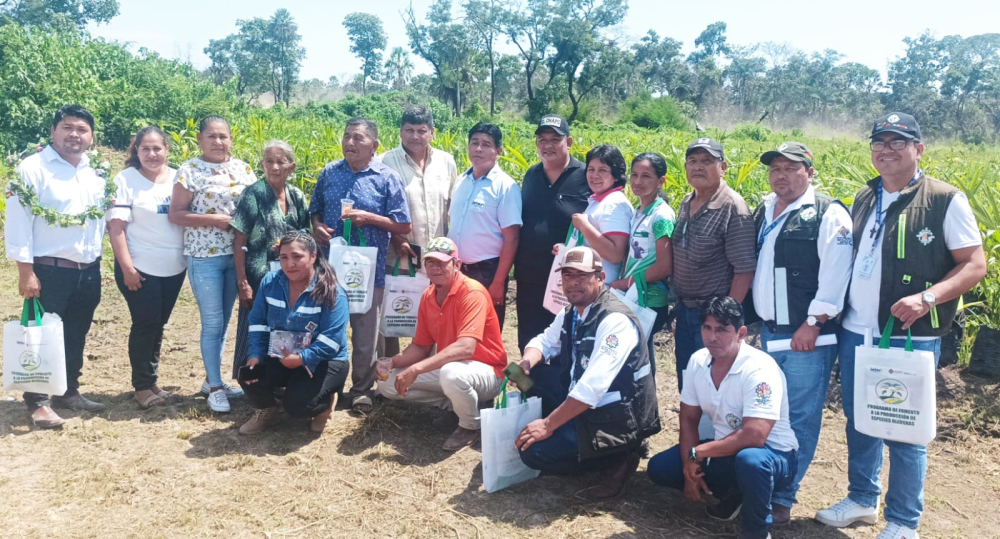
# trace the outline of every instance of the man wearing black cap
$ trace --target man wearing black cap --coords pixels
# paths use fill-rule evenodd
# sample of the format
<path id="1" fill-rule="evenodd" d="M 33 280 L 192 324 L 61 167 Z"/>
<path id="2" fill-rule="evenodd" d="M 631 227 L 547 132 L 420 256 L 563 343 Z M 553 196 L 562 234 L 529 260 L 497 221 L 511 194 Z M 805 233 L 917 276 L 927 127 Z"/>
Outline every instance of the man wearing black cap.
<path id="1" fill-rule="evenodd" d="M 679 300 L 675 308 L 676 318 L 675 353 L 677 364 L 678 386 L 682 385 L 682 373 L 693 353 L 703 347 L 699 309 L 707 299 L 717 296 L 729 296 L 742 303 L 749 291 L 756 266 L 753 219 L 745 200 L 723 180 L 726 169 L 723 147 L 720 143 L 708 138 L 700 138 L 691 144 L 686 151 L 685 169 L 688 182 L 695 190 L 684 197 L 680 207 L 672 244 L 674 265 L 673 288 Z"/>
<path id="2" fill-rule="evenodd" d="M 912 333 L 914 349 L 932 351 L 937 361 L 942 336 L 950 329 L 960 296 L 975 286 L 986 274 L 987 267 L 978 226 L 966 197 L 954 187 L 924 174 L 918 165 L 924 150 L 917 121 L 907 113 L 891 113 L 875 122 L 871 135 L 872 163 L 880 174 L 857 193 L 852 208 L 855 259 L 847 299 L 847 307 L 838 336 L 843 406 L 847 421 L 849 497 L 816 514 L 816 520 L 839 528 L 859 522 L 874 524 L 878 519 L 878 504 L 881 491 L 880 476 L 883 460 L 883 445 L 888 445 L 892 468 L 884 512 L 887 524 L 878 539 L 915 539 L 923 506 L 924 479 L 927 467 L 927 447 L 873 438 L 854 429 L 855 348 L 865 343 L 866 329 L 878 336 L 892 316 L 903 322 L 895 325 L 891 347 L 904 348 L 908 331 Z"/>
<path id="3" fill-rule="evenodd" d="M 760 161 L 769 167 L 769 182 L 773 192 L 767 195 L 753 214 L 757 236 L 757 264 L 752 289 L 753 305 L 757 314 L 764 323 L 761 334 L 766 350 L 785 374 L 791 427 L 799 443 L 797 472 L 792 480 L 772 493 L 772 518 L 775 525 L 787 524 L 799 485 L 814 455 L 822 422 L 822 413 L 832 368 L 837 356 L 835 317 L 842 311 L 853 259 L 851 221 L 848 209 L 840 202 L 816 191 L 812 184 L 815 172 L 812 153 L 804 144 L 789 141 L 762 155 Z"/>
<path id="4" fill-rule="evenodd" d="M 568 153 L 573 143 L 567 120 L 559 115 L 548 115 L 541 118 L 535 133 L 540 162 L 526 170 L 522 184 L 522 225 L 518 247 L 515 258 L 514 275 L 517 285 L 518 348 L 523 351 L 529 341 L 550 325 L 555 315 L 542 307 L 549 272 L 553 262 L 552 246 L 565 241 L 573 214 L 585 212 L 591 192 L 586 179 L 586 166 Z"/>

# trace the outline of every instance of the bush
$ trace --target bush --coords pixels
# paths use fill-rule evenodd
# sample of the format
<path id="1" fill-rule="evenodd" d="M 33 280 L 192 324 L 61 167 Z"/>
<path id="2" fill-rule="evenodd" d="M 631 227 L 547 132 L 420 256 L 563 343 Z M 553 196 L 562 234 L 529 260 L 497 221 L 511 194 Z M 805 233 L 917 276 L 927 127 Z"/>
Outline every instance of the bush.
<path id="1" fill-rule="evenodd" d="M 651 129 L 668 128 L 683 130 L 690 129 L 691 123 L 690 118 L 693 112 L 690 105 L 680 103 L 672 97 L 664 96 L 653 98 L 648 94 L 629 97 L 622 105 L 620 121 Z"/>
<path id="2" fill-rule="evenodd" d="M 754 123 L 744 123 L 742 124 L 738 124 L 734 129 L 732 135 L 736 138 L 749 139 L 758 142 L 765 142 L 770 138 L 772 133 L 770 129 L 760 124 Z"/>

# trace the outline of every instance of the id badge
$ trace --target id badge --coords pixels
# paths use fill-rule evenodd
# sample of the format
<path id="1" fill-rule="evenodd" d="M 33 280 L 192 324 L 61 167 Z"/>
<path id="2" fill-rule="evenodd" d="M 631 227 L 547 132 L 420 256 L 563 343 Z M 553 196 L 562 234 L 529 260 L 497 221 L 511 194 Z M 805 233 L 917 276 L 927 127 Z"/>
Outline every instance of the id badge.
<path id="1" fill-rule="evenodd" d="M 875 258 L 869 255 L 863 258 L 860 263 L 860 267 L 858 272 L 860 279 L 869 279 L 871 276 L 873 271 L 876 264 Z"/>
<path id="2" fill-rule="evenodd" d="M 269 264 L 270 271 L 273 272 L 281 270 L 281 268 L 280 261 L 270 261 Z"/>

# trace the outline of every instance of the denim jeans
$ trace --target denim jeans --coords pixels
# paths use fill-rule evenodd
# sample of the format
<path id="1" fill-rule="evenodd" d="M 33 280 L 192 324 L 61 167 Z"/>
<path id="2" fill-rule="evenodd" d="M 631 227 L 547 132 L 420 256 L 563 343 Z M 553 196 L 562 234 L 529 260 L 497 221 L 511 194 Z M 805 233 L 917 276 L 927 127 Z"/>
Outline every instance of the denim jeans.
<path id="1" fill-rule="evenodd" d="M 716 497 L 723 498 L 739 495 L 743 503 L 740 515 L 741 527 L 740 537 L 759 539 L 767 537 L 772 523 L 771 502 L 773 490 L 789 487 L 796 474 L 796 451 L 784 452 L 766 446 L 762 448 L 747 448 L 740 451 L 734 456 L 709 459 L 701 465 L 705 482 Z M 685 480 L 682 457 L 679 444 L 654 456 L 648 461 L 647 470 L 649 478 L 653 483 L 677 490 L 684 490 Z"/>
<path id="2" fill-rule="evenodd" d="M 608 469 L 619 463 L 628 454 L 619 453 L 603 457 L 599 457 L 583 460 L 579 459 L 579 449 L 575 418 L 557 428 L 549 438 L 534 443 L 526 449 L 518 452 L 523 463 L 530 468 L 551 474 L 566 475 L 576 475 L 601 471 Z"/>
<path id="3" fill-rule="evenodd" d="M 691 356 L 697 351 L 704 347 L 701 331 L 700 308 L 690 308 L 684 305 L 682 301 L 678 301 L 674 309 L 676 316 L 675 354 L 677 371 L 677 380 L 679 391 L 682 387 L 682 372 L 687 366 Z"/>
<path id="4" fill-rule="evenodd" d="M 188 257 L 188 269 L 189 281 L 199 308 L 201 323 L 200 347 L 208 381 L 212 387 L 220 387 L 223 383 L 221 372 L 221 358 L 225 343 L 227 330 L 232 314 L 237 295 L 236 271 L 232 254 L 212 257 Z"/>
<path id="5" fill-rule="evenodd" d="M 832 370 L 839 349 L 836 345 L 818 346 L 814 351 L 808 352 L 783 351 L 779 352 L 768 352 L 785 374 L 789 409 L 789 420 L 799 444 L 799 448 L 796 453 L 798 464 L 797 473 L 793 481 L 787 488 L 775 490 L 771 501 L 789 508 L 797 502 L 796 495 L 802 480 L 814 456 L 822 424 L 823 410 Z M 761 335 L 766 350 L 766 342 L 793 338 L 792 334 L 772 334 L 764 324 Z"/>
<path id="6" fill-rule="evenodd" d="M 855 348 L 864 343 L 864 336 L 842 328 L 838 335 L 843 407 L 847 420 L 846 433 L 848 448 L 849 497 L 855 502 L 867 507 L 877 506 L 881 490 L 880 475 L 883 463 L 883 445 L 888 446 L 890 458 L 889 486 L 885 499 L 885 517 L 887 521 L 914 529 L 918 528 L 924 504 L 924 486 L 927 464 L 926 446 L 881 440 L 855 431 L 853 414 L 854 398 Z M 925 341 L 913 341 L 913 349 L 934 352 L 936 366 L 940 354 L 941 339 Z M 905 338 L 892 338 L 890 347 L 904 348 Z M 875 335 L 872 341 L 877 345 L 879 336 Z"/>

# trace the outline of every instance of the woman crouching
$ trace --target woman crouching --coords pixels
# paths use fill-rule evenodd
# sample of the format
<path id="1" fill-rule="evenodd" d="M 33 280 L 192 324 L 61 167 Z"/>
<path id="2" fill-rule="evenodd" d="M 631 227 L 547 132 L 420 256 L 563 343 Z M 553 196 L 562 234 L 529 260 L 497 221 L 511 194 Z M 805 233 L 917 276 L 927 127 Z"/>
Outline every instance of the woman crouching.
<path id="1" fill-rule="evenodd" d="M 344 291 L 337 284 L 335 273 L 324 258 L 318 255 L 316 243 L 310 235 L 300 232 L 289 232 L 282 237 L 277 246 L 281 270 L 269 273 L 262 280 L 249 317 L 249 350 L 247 364 L 239 372 L 239 381 L 255 411 L 254 416 L 240 427 L 240 434 L 257 434 L 279 418 L 274 395 L 275 388 L 285 387 L 283 406 L 291 417 L 312 418 L 310 429 L 316 433 L 321 433 L 330 417 L 338 394 L 343 388 L 349 369 L 346 330 L 349 319 L 349 310 Z"/>

